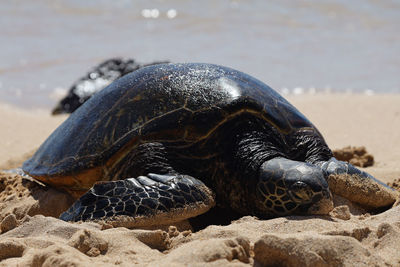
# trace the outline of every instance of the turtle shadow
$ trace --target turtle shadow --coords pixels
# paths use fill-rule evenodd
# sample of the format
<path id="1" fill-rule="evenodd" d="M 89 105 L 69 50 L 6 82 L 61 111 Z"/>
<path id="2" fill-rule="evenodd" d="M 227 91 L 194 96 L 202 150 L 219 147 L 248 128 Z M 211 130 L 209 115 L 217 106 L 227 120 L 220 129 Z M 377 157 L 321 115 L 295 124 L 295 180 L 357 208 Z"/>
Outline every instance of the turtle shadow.
<path id="1" fill-rule="evenodd" d="M 227 208 L 223 208 L 216 206 L 211 209 L 207 212 L 198 216 L 191 218 L 188 219 L 192 227 L 194 232 L 196 232 L 202 230 L 211 225 L 219 225 L 224 226 L 228 225 L 232 223 L 232 221 L 237 220 L 242 217 L 244 216 L 232 210 Z"/>
<path id="2" fill-rule="evenodd" d="M 330 215 L 291 215 L 284 217 L 288 220 L 293 221 L 306 221 L 312 219 L 318 219 L 331 222 L 335 222 L 338 220 L 336 220 Z"/>
<path id="3" fill-rule="evenodd" d="M 194 232 L 196 232 L 204 229 L 211 225 L 218 225 L 223 226 L 230 225 L 234 221 L 238 220 L 247 215 L 240 214 L 228 208 L 214 207 L 207 212 L 196 217 L 189 218 L 189 222 L 192 227 Z M 288 216 L 282 216 L 289 220 L 294 221 L 304 221 L 312 219 L 319 219 L 332 222 L 337 221 L 329 215 L 290 215 Z M 258 220 L 269 220 L 277 218 L 275 217 L 270 217 L 262 218 L 262 217 Z"/>

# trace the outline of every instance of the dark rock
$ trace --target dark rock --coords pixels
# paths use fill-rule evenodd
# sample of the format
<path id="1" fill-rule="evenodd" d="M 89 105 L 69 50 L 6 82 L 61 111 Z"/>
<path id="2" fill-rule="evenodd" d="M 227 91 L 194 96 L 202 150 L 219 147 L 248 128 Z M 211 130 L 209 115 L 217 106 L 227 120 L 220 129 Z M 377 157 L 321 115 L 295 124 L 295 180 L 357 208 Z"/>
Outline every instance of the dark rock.
<path id="1" fill-rule="evenodd" d="M 72 113 L 91 97 L 93 95 L 104 88 L 115 80 L 131 72 L 147 66 L 165 63 L 170 63 L 167 61 L 159 61 L 146 64 L 137 63 L 135 60 L 131 59 L 112 58 L 105 61 L 95 67 L 72 85 L 66 97 L 65 96 L 53 110 L 51 114 L 55 115 L 65 113 Z"/>

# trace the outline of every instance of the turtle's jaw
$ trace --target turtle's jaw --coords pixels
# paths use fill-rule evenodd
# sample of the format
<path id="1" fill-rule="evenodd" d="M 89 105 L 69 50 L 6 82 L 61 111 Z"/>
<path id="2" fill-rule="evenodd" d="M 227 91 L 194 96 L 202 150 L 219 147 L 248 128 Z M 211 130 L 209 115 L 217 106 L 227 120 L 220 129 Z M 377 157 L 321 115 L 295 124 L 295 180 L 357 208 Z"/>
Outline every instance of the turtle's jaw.
<path id="1" fill-rule="evenodd" d="M 332 199 L 331 199 L 324 198 L 319 201 L 313 204 L 312 205 L 307 211 L 308 214 L 315 215 L 327 215 L 334 207 Z"/>
<path id="2" fill-rule="evenodd" d="M 306 184 L 302 182 L 297 182 L 292 185 L 288 191 L 288 193 L 294 203 L 295 202 L 298 206 L 300 211 L 304 212 L 311 215 L 322 215 L 327 214 L 334 208 L 333 203 L 332 196 L 328 188 L 322 189 L 319 185 L 314 191 L 312 186 Z"/>
<path id="3" fill-rule="evenodd" d="M 325 215 L 332 211 L 334 207 L 332 196 L 329 191 L 324 191 L 324 192 L 315 196 L 312 202 L 312 205 L 308 208 L 307 213 L 307 214 L 314 215 Z"/>

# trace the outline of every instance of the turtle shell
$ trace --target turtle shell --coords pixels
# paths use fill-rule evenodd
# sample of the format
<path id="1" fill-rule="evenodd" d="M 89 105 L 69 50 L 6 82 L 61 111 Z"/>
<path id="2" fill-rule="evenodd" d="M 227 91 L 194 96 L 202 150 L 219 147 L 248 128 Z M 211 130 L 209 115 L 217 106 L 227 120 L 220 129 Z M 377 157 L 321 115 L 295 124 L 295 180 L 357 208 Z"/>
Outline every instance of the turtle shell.
<path id="1" fill-rule="evenodd" d="M 218 131 L 218 125 L 244 111 L 252 113 L 265 120 L 283 134 L 287 134 L 297 128 L 306 127 L 314 127 L 302 114 L 275 91 L 260 81 L 242 72 L 218 65 L 193 63 L 191 64 L 164 64 L 147 67 L 129 74 L 117 80 L 95 95 L 77 110 L 60 126 L 56 129 L 40 147 L 33 157 L 24 163 L 23 170 L 32 176 L 48 181 L 57 177 L 71 177 L 75 179 L 90 179 L 79 175 L 94 169 L 92 176 L 101 175 L 101 166 L 105 164 L 112 158 L 118 158 L 137 143 L 153 141 L 190 143 L 206 138 L 213 131 Z"/>

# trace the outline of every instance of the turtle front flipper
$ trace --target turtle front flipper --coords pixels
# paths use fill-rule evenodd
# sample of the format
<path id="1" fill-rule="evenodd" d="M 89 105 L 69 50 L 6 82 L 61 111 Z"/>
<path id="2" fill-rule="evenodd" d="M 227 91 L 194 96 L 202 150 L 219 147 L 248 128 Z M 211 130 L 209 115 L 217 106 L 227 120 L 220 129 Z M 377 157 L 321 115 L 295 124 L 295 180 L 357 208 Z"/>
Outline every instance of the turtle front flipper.
<path id="1" fill-rule="evenodd" d="M 77 221 L 98 220 L 103 219 L 115 226 L 123 226 L 132 228 L 137 227 L 165 224 L 177 222 L 203 213 L 210 209 L 214 204 L 214 194 L 206 185 L 199 180 L 187 175 L 174 174 L 170 175 L 150 174 L 146 176 L 140 176 L 136 178 L 130 178 L 123 180 L 96 183 L 90 190 L 77 200 L 69 210 L 60 215 L 60 219 L 67 221 Z"/>
<path id="2" fill-rule="evenodd" d="M 321 167 L 324 172 L 326 172 L 326 175 L 330 190 L 334 193 L 351 201 L 359 204 L 368 209 L 373 209 L 391 206 L 394 204 L 398 196 L 398 192 L 384 183 L 375 178 L 371 175 L 358 169 L 351 164 L 346 162 L 340 161 L 332 157 L 331 160 L 318 162 L 317 165 Z"/>

